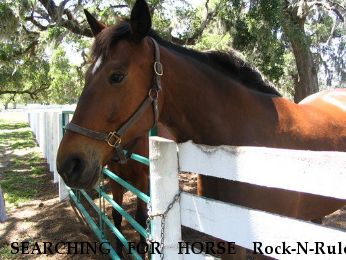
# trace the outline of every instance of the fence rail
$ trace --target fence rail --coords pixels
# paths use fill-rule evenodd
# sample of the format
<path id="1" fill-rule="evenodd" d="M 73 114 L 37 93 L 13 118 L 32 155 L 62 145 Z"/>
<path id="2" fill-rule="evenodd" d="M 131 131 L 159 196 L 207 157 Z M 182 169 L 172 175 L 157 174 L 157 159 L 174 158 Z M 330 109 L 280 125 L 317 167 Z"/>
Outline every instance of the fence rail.
<path id="1" fill-rule="evenodd" d="M 179 163 L 181 171 L 200 173 L 205 175 L 263 186 L 284 189 L 293 191 L 304 192 L 343 199 L 346 199 L 346 152 L 323 152 L 281 149 L 258 147 L 243 147 L 225 146 L 213 147 L 193 144 L 192 142 L 187 142 L 179 145 Z"/>
<path id="2" fill-rule="evenodd" d="M 167 207 L 178 190 L 176 186 L 179 171 L 191 172 L 231 180 L 264 186 L 323 195 L 337 198 L 346 199 L 346 153 L 340 152 L 318 152 L 252 147 L 236 147 L 226 146 L 214 147 L 199 145 L 189 142 L 178 145 L 171 141 L 155 137 L 150 137 L 150 164 L 151 170 L 150 177 L 152 181 L 151 190 L 157 192 L 165 190 L 165 198 L 161 198 L 152 194 L 152 207 L 154 213 L 163 212 Z M 180 202 L 178 201 L 167 216 L 164 236 L 169 246 L 163 250 L 168 259 L 177 259 L 180 236 L 175 234 L 181 225 L 185 226 L 220 239 L 227 241 L 232 241 L 241 246 L 250 249 L 254 248 L 253 242 L 260 242 L 264 245 L 274 246 L 284 242 L 289 245 L 296 245 L 301 240 L 303 248 L 305 242 L 312 246 L 314 242 L 322 242 L 326 245 L 339 246 L 339 243 L 343 243 L 346 251 L 346 232 L 303 221 L 223 202 L 197 196 L 182 192 Z M 293 255 L 285 255 L 274 252 L 266 254 L 279 259 L 340 259 L 345 259 L 346 252 L 336 255 L 313 255 L 308 247 L 309 252 Z M 153 229 L 153 236 L 160 242 L 160 229 Z M 179 255 L 180 259 L 190 259 L 190 255 Z M 160 218 L 154 223 L 157 228 Z"/>

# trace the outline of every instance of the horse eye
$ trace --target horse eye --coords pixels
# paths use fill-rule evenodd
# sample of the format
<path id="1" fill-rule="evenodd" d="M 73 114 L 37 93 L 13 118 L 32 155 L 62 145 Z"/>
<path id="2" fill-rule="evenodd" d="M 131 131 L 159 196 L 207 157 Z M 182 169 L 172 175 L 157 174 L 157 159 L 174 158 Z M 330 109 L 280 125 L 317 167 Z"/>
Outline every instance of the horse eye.
<path id="1" fill-rule="evenodd" d="M 121 73 L 112 73 L 109 79 L 110 84 L 118 84 L 122 82 L 125 77 L 125 75 Z"/>

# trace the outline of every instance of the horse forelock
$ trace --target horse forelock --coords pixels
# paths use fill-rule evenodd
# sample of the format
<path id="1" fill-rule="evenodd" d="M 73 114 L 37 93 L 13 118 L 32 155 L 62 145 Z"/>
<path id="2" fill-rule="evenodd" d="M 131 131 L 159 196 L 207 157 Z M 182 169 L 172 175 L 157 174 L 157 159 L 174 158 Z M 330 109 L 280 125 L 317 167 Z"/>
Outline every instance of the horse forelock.
<path id="1" fill-rule="evenodd" d="M 129 39 L 131 32 L 130 26 L 128 22 L 124 20 L 121 20 L 117 25 L 113 25 L 106 28 L 99 33 L 95 38 L 94 44 L 93 44 L 91 53 L 92 59 L 95 63 L 100 57 L 103 57 L 103 59 L 107 59 L 109 56 L 110 49 L 120 40 L 125 38 Z"/>

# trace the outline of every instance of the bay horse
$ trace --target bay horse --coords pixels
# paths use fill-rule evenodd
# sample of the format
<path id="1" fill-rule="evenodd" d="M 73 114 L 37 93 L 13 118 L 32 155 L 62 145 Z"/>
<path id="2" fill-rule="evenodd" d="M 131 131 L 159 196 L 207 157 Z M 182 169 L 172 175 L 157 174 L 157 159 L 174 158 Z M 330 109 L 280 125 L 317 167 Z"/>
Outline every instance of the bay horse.
<path id="1" fill-rule="evenodd" d="M 90 15 L 88 21 L 96 38 L 92 50 L 93 63 L 86 74 L 86 82 L 71 123 L 59 146 L 57 161 L 58 172 L 69 186 L 76 188 L 92 188 L 100 175 L 102 167 L 108 163 L 115 151 L 122 157 L 122 148 L 145 134 L 155 123 L 160 122 L 172 133 L 178 142 L 192 141 L 196 143 L 210 145 L 261 146 L 292 149 L 340 151 L 346 151 L 346 91 L 342 89 L 326 91 L 314 95 L 297 104 L 285 99 L 261 75 L 257 70 L 233 52 L 227 53 L 214 51 L 200 52 L 175 45 L 162 39 L 151 27 L 151 17 L 147 3 L 143 0 L 137 0 L 131 12 L 130 19 L 121 21 L 115 25 L 107 27 Z M 315 220 L 331 213 L 345 205 L 346 201 L 337 199 L 229 181 L 200 175 L 198 179 L 198 194 L 215 199 L 305 220 Z"/>

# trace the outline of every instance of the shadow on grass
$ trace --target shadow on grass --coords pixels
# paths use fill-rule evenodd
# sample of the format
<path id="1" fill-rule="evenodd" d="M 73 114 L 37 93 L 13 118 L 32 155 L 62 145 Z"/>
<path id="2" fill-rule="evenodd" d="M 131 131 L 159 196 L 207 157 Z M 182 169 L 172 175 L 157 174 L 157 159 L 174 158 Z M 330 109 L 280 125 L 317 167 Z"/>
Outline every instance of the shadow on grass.
<path id="1" fill-rule="evenodd" d="M 71 206 L 69 202 L 65 202 L 59 203 L 57 199 L 57 185 L 52 183 L 52 177 L 45 161 L 39 153 L 34 152 L 34 150 L 19 151 L 19 154 L 25 155 L 17 155 L 17 150 L 36 147 L 36 143 L 33 135 L 27 125 L 23 123 L 9 123 L 0 119 L 0 185 L 5 193 L 6 207 L 15 209 L 8 211 L 9 218 L 2 227 L 0 241 L 0 259 L 27 259 L 27 255 L 16 254 L 16 255 L 11 254 L 11 248 L 10 244 L 15 238 L 19 242 L 26 241 L 30 242 L 31 246 L 29 250 L 33 248 L 33 243 L 47 241 L 55 244 L 60 241 L 65 242 L 71 242 L 75 241 L 82 242 L 94 242 L 99 241 L 92 234 L 89 228 L 85 225 L 82 216 L 76 217 L 76 211 L 71 210 Z M 109 259 L 109 257 L 104 255 L 71 255 L 71 256 L 64 254 L 62 256 L 53 250 L 54 258 L 59 259 Z M 66 252 L 67 248 L 62 248 L 62 252 Z M 30 223 L 29 227 L 24 227 Z"/>
<path id="2" fill-rule="evenodd" d="M 49 171 L 47 166 L 43 159 L 39 157 L 38 153 L 33 152 L 28 154 L 24 156 L 19 156 L 11 155 L 10 162 L 6 170 L 1 173 L 0 181 L 0 185 L 3 189 L 5 193 L 5 199 L 9 207 L 17 206 L 21 203 L 28 201 L 37 197 L 41 195 L 38 187 L 44 186 L 49 180 L 51 176 L 47 175 Z"/>
<path id="3" fill-rule="evenodd" d="M 85 223 L 85 219 L 75 207 L 68 202 L 58 203 L 56 199 L 57 192 L 56 187 L 51 181 L 51 176 L 46 163 L 39 153 L 30 152 L 20 156 L 16 155 L 16 150 L 36 147 L 36 143 L 33 135 L 26 124 L 15 124 L 2 123 L 0 119 L 0 140 L 0 152 L 6 152 L 6 166 L 0 167 L 0 185 L 3 189 L 5 193 L 6 206 L 17 207 L 11 213 L 4 230 L 0 239 L 0 259 L 25 259 L 26 255 L 12 255 L 10 245 L 14 230 L 18 230 L 18 226 L 21 226 L 23 222 L 28 223 L 33 223 L 30 230 L 21 235 L 19 239 L 27 241 L 31 243 L 48 241 L 54 244 L 61 241 L 65 242 L 72 241 L 98 242 L 98 240 L 93 234 L 90 229 Z M 96 255 L 91 255 L 71 256 L 63 255 L 64 259 L 109 259 L 109 256 L 102 255 L 100 252 Z M 84 206 L 86 207 L 95 223 L 99 224 L 99 218 L 85 200 L 83 202 Z M 35 211 L 34 215 L 27 217 L 13 217 L 21 211 Z M 113 234 L 107 229 L 107 236 L 111 241 L 113 248 L 115 242 Z M 53 251 L 54 258 L 62 259 L 57 252 Z M 91 195 L 95 198 L 97 194 L 94 190 Z M 108 215 L 111 216 L 110 207 L 107 211 Z M 67 251 L 65 247 L 58 250 Z M 47 201 L 52 198 L 53 203 Z"/>
<path id="4" fill-rule="evenodd" d="M 7 206 L 11 208 L 36 197 L 40 195 L 40 191 L 36 188 L 42 186 L 50 177 L 47 173 L 48 169 L 44 159 L 37 153 L 33 151 L 21 156 L 15 155 L 15 151 L 18 150 L 36 147 L 36 142 L 33 135 L 28 127 L 28 123 L 11 123 L 1 120 L 0 125 L 0 151 L 2 157 L 0 171 L 0 185 L 3 189 Z"/>
<path id="5" fill-rule="evenodd" d="M 9 122 L 5 120 L 0 120 L 0 130 L 17 130 L 23 128 L 27 128 L 28 126 L 29 125 L 25 122 Z"/>
<path id="6" fill-rule="evenodd" d="M 9 132 L 0 132 L 0 138 L 1 142 L 6 142 L 10 145 L 12 150 L 21 149 L 32 148 L 36 146 L 37 144 L 31 131 L 29 128 L 22 128 L 20 129 L 15 131 Z"/>

